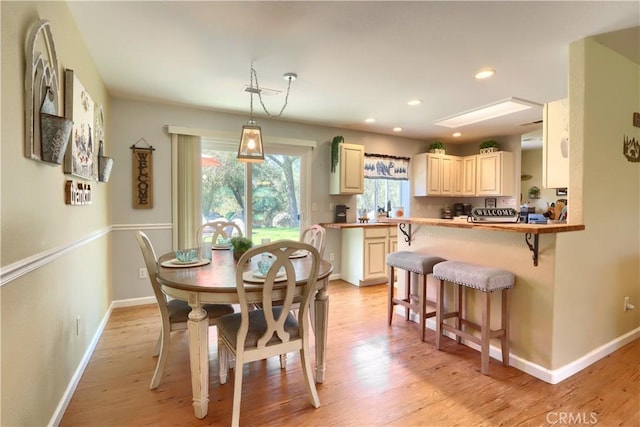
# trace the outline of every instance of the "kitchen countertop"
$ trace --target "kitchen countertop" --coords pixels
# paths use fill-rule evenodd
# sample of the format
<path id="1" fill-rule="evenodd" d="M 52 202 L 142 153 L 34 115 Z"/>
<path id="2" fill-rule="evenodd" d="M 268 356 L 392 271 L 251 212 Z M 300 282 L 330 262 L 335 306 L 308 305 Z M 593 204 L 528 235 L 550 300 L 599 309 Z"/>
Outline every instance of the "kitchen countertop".
<path id="1" fill-rule="evenodd" d="M 463 220 L 428 218 L 407 217 L 405 218 L 389 218 L 380 220 L 379 224 L 386 224 L 390 225 L 403 224 L 410 224 L 459 228 L 478 229 L 494 231 L 500 231 L 515 232 L 531 234 L 548 234 L 564 232 L 585 230 L 584 224 L 536 224 L 514 223 L 471 223 Z"/>
<path id="2" fill-rule="evenodd" d="M 383 222 L 377 221 L 379 222 L 359 223 L 321 223 L 320 225 L 326 228 L 338 229 L 351 228 L 362 228 L 385 227 L 389 227 L 396 226 L 396 223 Z"/>

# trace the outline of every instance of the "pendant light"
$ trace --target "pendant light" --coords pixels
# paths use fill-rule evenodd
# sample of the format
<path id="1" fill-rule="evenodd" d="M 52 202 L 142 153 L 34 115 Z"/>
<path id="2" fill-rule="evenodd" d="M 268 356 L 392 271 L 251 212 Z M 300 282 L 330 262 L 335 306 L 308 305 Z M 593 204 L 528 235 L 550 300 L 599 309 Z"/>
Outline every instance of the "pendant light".
<path id="1" fill-rule="evenodd" d="M 250 95 L 250 119 L 247 124 L 243 126 L 240 141 L 237 158 L 240 162 L 260 162 L 264 161 L 264 152 L 262 140 L 262 132 L 261 127 L 256 124 L 253 115 L 253 95 L 257 93 L 261 104 L 266 114 L 270 117 L 280 117 L 287 105 L 291 82 L 297 78 L 296 73 L 287 73 L 283 75 L 284 79 L 288 80 L 288 85 L 284 104 L 279 114 L 275 115 L 270 114 L 262 101 L 261 94 L 256 72 L 252 63 L 250 73 L 250 86 L 245 89 Z M 254 77 L 256 85 L 254 86 Z"/>

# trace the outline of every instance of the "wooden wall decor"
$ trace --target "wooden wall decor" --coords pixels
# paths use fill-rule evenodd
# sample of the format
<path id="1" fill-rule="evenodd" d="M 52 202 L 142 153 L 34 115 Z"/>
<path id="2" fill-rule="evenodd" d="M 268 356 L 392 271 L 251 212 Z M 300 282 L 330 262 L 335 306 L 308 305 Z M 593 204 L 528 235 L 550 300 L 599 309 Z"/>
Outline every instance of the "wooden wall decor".
<path id="1" fill-rule="evenodd" d="M 62 127 L 67 126 L 66 120 L 62 117 L 57 116 L 61 106 L 60 87 L 57 56 L 50 24 L 48 20 L 40 20 L 33 25 L 29 31 L 25 46 L 26 69 L 25 74 L 25 132 L 24 153 L 26 158 L 36 160 L 43 160 L 55 164 L 61 164 L 57 160 L 57 150 L 64 152 L 60 145 L 68 143 L 68 132 L 66 141 L 63 141 Z M 43 158 L 41 127 L 41 120 L 46 120 L 45 126 L 52 130 L 49 136 L 54 147 L 47 150 L 48 160 Z"/>
<path id="2" fill-rule="evenodd" d="M 133 204 L 133 209 L 149 209 L 153 208 L 153 159 L 152 155 L 154 150 L 153 146 L 149 145 L 143 137 L 130 147 L 132 151 L 132 182 Z M 148 147 L 138 147 L 137 144 L 143 142 Z"/>
<path id="3" fill-rule="evenodd" d="M 82 182 L 78 182 L 71 180 L 67 180 L 65 186 L 65 204 L 69 205 L 78 206 L 92 205 L 92 195 L 91 184 L 86 183 Z"/>
<path id="4" fill-rule="evenodd" d="M 94 179 L 96 171 L 94 165 L 96 147 L 94 134 L 95 128 L 94 101 L 72 69 L 65 69 L 65 114 L 68 119 L 73 120 L 73 130 L 64 160 L 64 172 L 86 179 Z"/>
<path id="5" fill-rule="evenodd" d="M 633 162 L 635 163 L 640 162 L 640 142 L 635 139 L 636 138 L 631 138 L 625 135 L 623 139 L 623 154 L 629 162 Z"/>

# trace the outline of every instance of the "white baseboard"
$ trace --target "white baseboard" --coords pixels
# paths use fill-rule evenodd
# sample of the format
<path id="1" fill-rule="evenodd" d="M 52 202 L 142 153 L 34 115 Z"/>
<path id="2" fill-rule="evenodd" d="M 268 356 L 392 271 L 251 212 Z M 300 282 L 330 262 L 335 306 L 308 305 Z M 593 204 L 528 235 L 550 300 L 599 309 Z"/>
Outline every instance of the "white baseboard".
<path id="1" fill-rule="evenodd" d="M 528 360 L 513 354 L 509 354 L 509 365 L 550 384 L 557 384 L 577 373 L 636 339 L 640 338 L 640 327 L 639 327 L 597 348 L 583 356 L 557 369 L 548 369 Z M 502 358 L 501 349 L 492 345 L 490 347 L 490 357 L 502 362 Z M 480 346 L 472 342 L 463 339 L 462 343 L 467 346 L 480 352 Z M 426 327 L 435 331 L 435 320 L 431 318 L 426 321 Z M 396 313 L 404 317 L 404 307 L 396 307 Z M 418 322 L 417 315 L 411 311 L 410 318 L 413 322 Z M 455 340 L 455 335 L 449 332 L 445 331 L 445 335 Z"/>
<path id="2" fill-rule="evenodd" d="M 84 372 L 90 360 L 100 338 L 104 330 L 112 312 L 113 306 L 113 302 L 106 312 L 84 354 L 65 391 L 48 424 L 48 426 L 58 426 L 61 421 L 71 399 Z"/>
<path id="3" fill-rule="evenodd" d="M 156 304 L 157 302 L 155 296 L 151 296 L 147 297 L 143 297 L 127 299 L 113 301 L 112 306 L 114 308 L 118 308 L 134 306 L 152 304 Z"/>

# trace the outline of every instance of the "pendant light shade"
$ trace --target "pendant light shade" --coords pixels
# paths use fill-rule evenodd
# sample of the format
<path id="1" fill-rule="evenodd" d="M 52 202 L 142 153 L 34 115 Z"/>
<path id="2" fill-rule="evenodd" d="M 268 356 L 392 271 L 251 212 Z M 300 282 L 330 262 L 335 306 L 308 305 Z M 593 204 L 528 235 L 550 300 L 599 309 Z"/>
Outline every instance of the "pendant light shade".
<path id="1" fill-rule="evenodd" d="M 270 114 L 262 102 L 261 91 L 255 70 L 252 63 L 250 71 L 250 85 L 244 89 L 250 93 L 250 119 L 247 125 L 243 126 L 237 158 L 239 162 L 260 162 L 264 161 L 264 153 L 262 141 L 261 128 L 257 125 L 253 118 L 253 95 L 257 94 L 260 99 L 260 103 L 268 117 L 280 117 L 286 107 L 290 90 L 291 82 L 297 78 L 297 74 L 293 73 L 287 73 L 282 76 L 288 83 L 287 90 L 284 103 L 279 113 L 276 115 Z"/>
<path id="2" fill-rule="evenodd" d="M 248 124 L 243 126 L 237 158 L 239 161 L 246 162 L 260 162 L 264 161 L 264 154 L 260 126 L 255 125 L 255 123 L 252 119 Z"/>

